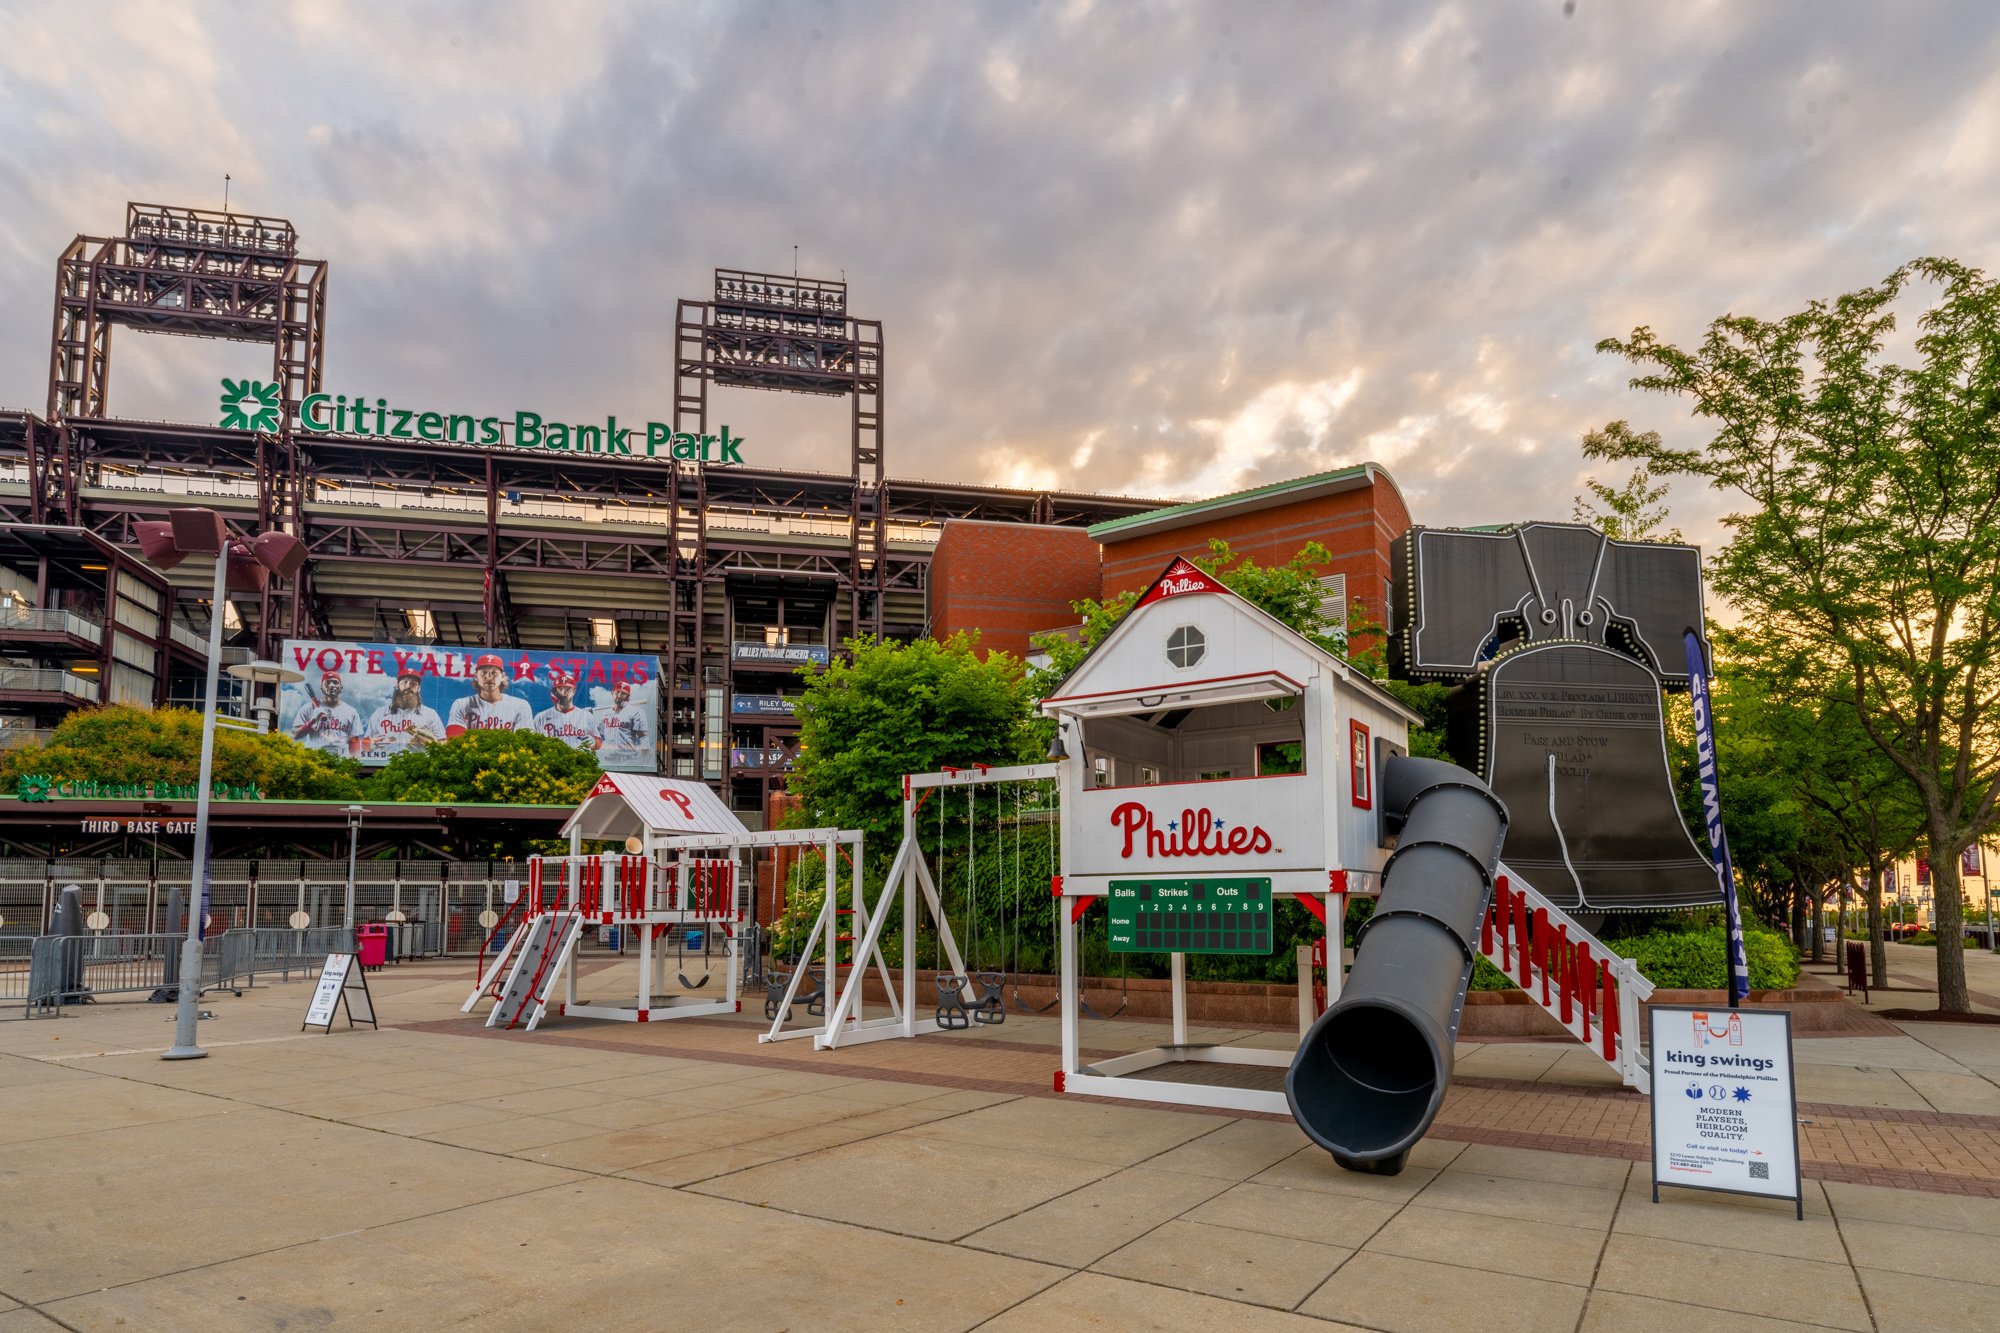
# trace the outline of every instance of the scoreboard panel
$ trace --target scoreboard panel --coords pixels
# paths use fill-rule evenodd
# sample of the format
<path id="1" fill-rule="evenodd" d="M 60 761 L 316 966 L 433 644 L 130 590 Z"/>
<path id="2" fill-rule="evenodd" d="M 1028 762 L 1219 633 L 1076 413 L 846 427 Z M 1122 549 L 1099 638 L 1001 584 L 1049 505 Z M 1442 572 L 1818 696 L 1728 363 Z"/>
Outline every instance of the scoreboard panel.
<path id="1" fill-rule="evenodd" d="M 1273 948 L 1271 879 L 1267 877 L 1207 877 L 1184 879 L 1113 880 L 1109 887 L 1109 945 L 1112 952 L 1163 952 L 1227 954 L 1269 954 Z"/>

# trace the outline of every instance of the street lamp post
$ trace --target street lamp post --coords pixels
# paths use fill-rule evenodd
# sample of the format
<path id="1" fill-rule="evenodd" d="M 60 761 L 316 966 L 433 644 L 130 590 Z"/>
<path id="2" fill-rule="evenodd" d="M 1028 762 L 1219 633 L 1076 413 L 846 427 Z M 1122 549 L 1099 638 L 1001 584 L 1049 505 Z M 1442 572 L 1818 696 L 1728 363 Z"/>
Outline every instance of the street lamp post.
<path id="1" fill-rule="evenodd" d="M 355 928 L 355 887 L 358 834 L 366 809 L 357 803 L 345 807 L 350 835 L 350 851 L 345 890 L 344 925 L 351 934 Z M 350 947 L 359 947 L 353 943 L 350 937 Z"/>
<path id="2" fill-rule="evenodd" d="M 207 883 L 210 799 L 212 794 L 214 741 L 226 595 L 231 585 L 247 591 L 261 591 L 268 571 L 286 579 L 294 575 L 307 557 L 303 543 L 283 532 L 266 532 L 249 539 L 231 536 L 220 513 L 208 509 L 189 508 L 170 511 L 168 521 L 135 523 L 135 534 L 143 555 L 162 570 L 170 569 L 191 553 L 214 555 L 215 563 L 192 859 L 187 938 L 183 947 L 174 1045 L 162 1055 L 167 1059 L 197 1059 L 208 1053 L 197 1045 L 198 997 L 204 921 L 208 905 Z"/>
<path id="3" fill-rule="evenodd" d="M 253 661 L 232 665 L 226 669 L 229 675 L 246 683 L 252 695 L 246 715 L 255 722 L 260 734 L 269 733 L 276 710 L 276 701 L 257 692 L 259 685 L 279 686 L 304 680 L 304 673 L 271 661 Z"/>

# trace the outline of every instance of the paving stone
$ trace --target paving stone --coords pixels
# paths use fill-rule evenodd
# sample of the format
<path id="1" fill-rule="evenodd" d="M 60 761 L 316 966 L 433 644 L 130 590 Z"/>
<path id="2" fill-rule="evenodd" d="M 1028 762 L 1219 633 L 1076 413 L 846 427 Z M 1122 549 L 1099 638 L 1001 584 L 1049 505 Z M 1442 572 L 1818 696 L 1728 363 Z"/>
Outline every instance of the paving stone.
<path id="1" fill-rule="evenodd" d="M 419 1137 L 518 1118 L 505 1112 L 463 1103 L 442 1103 L 413 1109 L 354 1117 L 348 1122 L 357 1126 L 408 1137 Z"/>
<path id="2" fill-rule="evenodd" d="M 505 1154 L 590 1135 L 596 1132 L 591 1126 L 541 1117 L 517 1115 L 497 1121 L 438 1131 L 418 1136 L 422 1140 L 490 1153 Z"/>
<path id="3" fill-rule="evenodd" d="M 982 1333 L 1096 1333 L 1115 1328 L 1124 1333 L 1179 1333 L 1191 1329 L 1227 1330 L 1231 1333 L 1327 1333 L 1347 1326 L 1175 1289 L 1088 1272 L 1074 1275 L 979 1326 Z"/>
<path id="4" fill-rule="evenodd" d="M 689 1187 L 697 1191 L 787 1211 L 940 1240 L 955 1240 L 1109 1174 L 1112 1168 L 1092 1162 L 918 1137 L 923 1130 L 910 1130 L 890 1140 L 874 1139 L 743 1171 Z"/>
<path id="5" fill-rule="evenodd" d="M 1422 1198 L 1399 1211 L 1363 1248 L 1368 1251 L 1585 1286 L 1591 1282 L 1605 1238 L 1601 1227 L 1571 1227 L 1514 1219 L 1500 1225 L 1481 1215 L 1422 1206 Z"/>
<path id="6" fill-rule="evenodd" d="M 1447 1173 L 1467 1173 L 1615 1190 L 1623 1187 L 1633 1168 L 1631 1163 L 1620 1160 L 1574 1154 L 1474 1144 L 1465 1146 L 1446 1169 Z"/>
<path id="7" fill-rule="evenodd" d="M 1447 1168 L 1416 1197 L 1426 1206 L 1500 1217 L 1598 1227 L 1607 1226 L 1617 1210 L 1620 1196 L 1618 1189 L 1601 1188 L 1456 1170 Z"/>
<path id="8" fill-rule="evenodd" d="M 1275 1235 L 1178 1220 L 1165 1222 L 1094 1264 L 1094 1271 L 1217 1296 L 1236 1301 L 1285 1309 L 1294 1308 L 1352 1254 L 1352 1250 Z"/>
<path id="9" fill-rule="evenodd" d="M 1809 1179 L 1804 1182 L 1806 1221 L 1798 1221 L 1793 1202 L 1701 1191 L 1662 1189 L 1660 1204 L 1651 1203 L 1651 1179 L 1643 1167 L 1636 1170 L 1614 1224 L 1615 1233 L 1708 1245 L 1726 1246 L 1745 1251 L 1844 1264 L 1848 1254 L 1828 1208 L 1820 1183 Z"/>
<path id="10" fill-rule="evenodd" d="M 599 1178 L 325 1238 L 306 1248 L 259 1254 L 64 1301 L 50 1312 L 76 1327 L 182 1328 L 193 1311 L 204 1331 L 394 1324 L 410 1327 L 461 1325 L 498 1329 L 808 1328 L 877 1333 L 885 1327 L 970 1328 L 991 1312 L 1019 1303 L 1060 1279 L 1066 1271 L 984 1252 L 826 1224 L 625 1180 Z"/>
<path id="11" fill-rule="evenodd" d="M 1397 1176 L 1383 1176 L 1347 1171 L 1335 1165 L 1326 1150 L 1315 1145 L 1301 1150 L 1252 1177 L 1250 1183 L 1293 1189 L 1314 1190 L 1401 1203 L 1406 1202 L 1428 1186 L 1438 1176 L 1438 1169 L 1411 1165 Z"/>
<path id="12" fill-rule="evenodd" d="M 1823 1187 L 1831 1209 L 1844 1225 L 1853 1220 L 1891 1222 L 1990 1235 L 2000 1234 L 2000 1198 L 1977 1198 L 1958 1195 L 1937 1194 L 1859 1184 L 1828 1181 Z"/>
<path id="13" fill-rule="evenodd" d="M 1214 1129 L 1211 1116 L 1136 1108 L 1088 1099 L 1021 1098 L 928 1124 L 910 1132 L 916 1136 L 1060 1155 L 1116 1166 L 1133 1166 Z"/>
<path id="14" fill-rule="evenodd" d="M 1235 1181 L 1243 1181 L 1299 1152 L 1304 1135 L 1294 1124 L 1254 1120 L 1222 1120 L 1215 1129 L 1146 1160 L 1145 1165 L 1152 1169 L 1210 1176 Z"/>
<path id="15" fill-rule="evenodd" d="M 1085 1267 L 1158 1226 L 1186 1212 L 1226 1187 L 1226 1182 L 1210 1178 L 1134 1167 L 1108 1176 L 967 1236 L 962 1244 L 1073 1268 Z"/>
<path id="16" fill-rule="evenodd" d="M 1585 1302 L 1586 1288 L 1365 1251 L 1356 1254 L 1298 1308 L 1303 1313 L 1397 1333 L 1462 1333 L 1469 1325 L 1485 1333 L 1537 1333 L 1574 1327 Z"/>
<path id="17" fill-rule="evenodd" d="M 1892 1271 L 1864 1266 L 1858 1270 L 1880 1333 L 1934 1333 L 1938 1330 L 1992 1329 L 1996 1324 L 1996 1293 L 1990 1285 Z"/>
<path id="18" fill-rule="evenodd" d="M 228 1101 L 189 1092 L 96 1077 L 81 1085 L 65 1080 L 38 1081 L 17 1086 L 0 1084 L 5 1090 L 5 1114 L 0 1116 L 0 1145 L 46 1142 L 80 1134 L 218 1115 L 242 1109 Z"/>
<path id="19" fill-rule="evenodd" d="M 1780 1333 L 1784 1330 L 1801 1330 L 1825 1326 L 1750 1315 L 1597 1289 L 1590 1294 L 1579 1333 L 1657 1333 L 1661 1330 L 1697 1330 L 1702 1333 Z"/>
<path id="20" fill-rule="evenodd" d="M 1986 1233 L 1977 1234 L 1879 1221 L 1845 1219 L 1840 1229 L 1857 1264 L 1909 1274 L 1964 1281 L 2000 1288 L 2000 1234 Z M 2000 1317 L 2000 1290 L 1992 1293 L 1996 1315 Z"/>
<path id="21" fill-rule="evenodd" d="M 1844 1265 L 1747 1252 L 1724 1246 L 1692 1244 L 1617 1233 L 1609 1242 L 1595 1282 L 1598 1288 L 1782 1319 L 1796 1319 L 1807 1312 L 1810 1321 L 1840 1328 L 1866 1330 L 1872 1325 L 1853 1271 Z"/>
<path id="22" fill-rule="evenodd" d="M 1301 1189 L 1246 1183 L 1237 1185 L 1187 1213 L 1187 1220 L 1302 1239 L 1348 1249 L 1359 1248 L 1393 1216 L 1400 1205 L 1390 1201 Z"/>
<path id="23" fill-rule="evenodd" d="M 784 1160 L 783 1155 L 739 1146 L 704 1149 L 640 1165 L 612 1173 L 624 1178 L 674 1188 L 726 1175 L 771 1162 Z"/>
<path id="24" fill-rule="evenodd" d="M 74 1137 L 63 1154 L 32 1143 L 0 1149 L 0 1182 L 5 1182 L 7 1206 L 0 1214 L 0 1288 L 18 1300 L 38 1304 L 71 1295 L 348 1230 L 566 1181 L 571 1172 L 258 1108 L 244 1108 L 199 1120 L 152 1123 Z"/>

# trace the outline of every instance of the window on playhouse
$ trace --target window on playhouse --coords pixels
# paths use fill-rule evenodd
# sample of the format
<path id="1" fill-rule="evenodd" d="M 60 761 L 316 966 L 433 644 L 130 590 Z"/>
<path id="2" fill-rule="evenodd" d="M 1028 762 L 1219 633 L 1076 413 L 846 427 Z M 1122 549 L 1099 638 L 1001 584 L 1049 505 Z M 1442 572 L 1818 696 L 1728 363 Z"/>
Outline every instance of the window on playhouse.
<path id="1" fill-rule="evenodd" d="M 1185 669 L 1197 665 L 1205 655 L 1206 649 L 1205 634 L 1198 628 L 1190 624 L 1175 628 L 1167 638 L 1166 653 L 1169 663 L 1176 668 Z"/>
<path id="2" fill-rule="evenodd" d="M 1093 787 L 1140 786 L 1296 775 L 1305 772 L 1304 708 L 1293 707 L 1274 712 L 1266 698 L 1250 698 L 1199 706 L 1160 706 L 1151 710 L 1079 719 Z"/>

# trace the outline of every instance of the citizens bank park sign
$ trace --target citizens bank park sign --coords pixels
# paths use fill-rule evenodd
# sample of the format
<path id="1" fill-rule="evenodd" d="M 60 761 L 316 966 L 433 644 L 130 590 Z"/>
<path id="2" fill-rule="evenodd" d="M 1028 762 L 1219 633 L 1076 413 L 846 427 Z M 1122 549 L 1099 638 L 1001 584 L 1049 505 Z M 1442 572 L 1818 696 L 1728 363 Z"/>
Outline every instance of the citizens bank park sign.
<path id="1" fill-rule="evenodd" d="M 615 414 L 586 424 L 553 421 L 521 409 L 504 415 L 476 415 L 405 408 L 382 398 L 315 393 L 301 400 L 294 424 L 303 433 L 479 446 L 509 445 L 515 448 L 606 456 L 657 458 L 712 464 L 743 464 L 742 441 L 724 424 L 719 435 L 700 435 L 677 431 L 658 421 L 621 426 Z M 225 429 L 278 432 L 285 423 L 278 387 L 258 380 L 221 380 L 219 425 Z"/>

